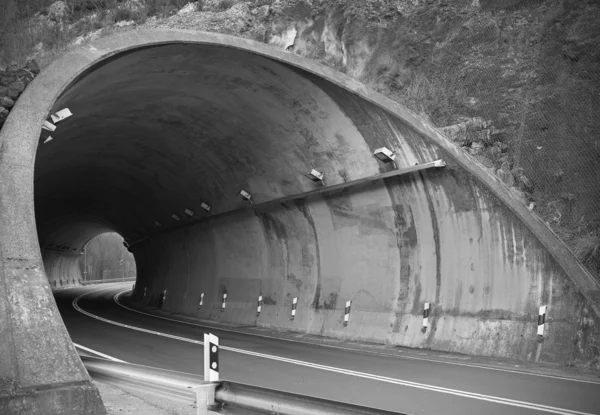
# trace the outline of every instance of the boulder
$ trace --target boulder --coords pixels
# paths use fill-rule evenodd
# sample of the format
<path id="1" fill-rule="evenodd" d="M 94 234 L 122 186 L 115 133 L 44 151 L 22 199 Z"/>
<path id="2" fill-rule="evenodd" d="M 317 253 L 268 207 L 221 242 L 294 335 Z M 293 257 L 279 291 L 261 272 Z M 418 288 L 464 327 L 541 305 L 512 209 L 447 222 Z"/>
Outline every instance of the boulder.
<path id="1" fill-rule="evenodd" d="M 12 99 L 6 96 L 1 98 L 0 99 L 0 106 L 1 106 L 8 109 L 13 107 L 15 103 Z"/>
<path id="2" fill-rule="evenodd" d="M 0 97 L 4 97 L 8 96 L 8 88 L 4 86 L 0 86 Z"/>
<path id="3" fill-rule="evenodd" d="M 506 162 L 504 162 L 501 167 L 501 168 L 496 171 L 496 175 L 509 187 L 513 187 L 515 182 L 515 180 L 513 174 L 511 173 L 509 164 Z"/>
<path id="4" fill-rule="evenodd" d="M 484 145 L 478 142 L 473 142 L 470 147 L 469 152 L 473 155 L 477 155 L 482 154 L 484 147 Z"/>
<path id="5" fill-rule="evenodd" d="M 0 107 L 0 125 L 2 125 L 8 116 L 9 112 L 8 110 L 2 107 Z"/>
<path id="6" fill-rule="evenodd" d="M 181 9 L 177 12 L 177 15 L 183 15 L 195 12 L 197 11 L 197 3 L 189 3 L 186 5 Z"/>
<path id="7" fill-rule="evenodd" d="M 8 86 L 9 94 L 8 92 L 8 97 L 14 100 L 18 98 L 21 94 L 24 91 L 25 87 L 24 83 L 20 81 L 15 81 Z"/>
<path id="8" fill-rule="evenodd" d="M 27 70 L 35 75 L 39 74 L 40 73 L 40 69 L 39 65 L 35 59 L 31 59 L 26 63 L 25 68 Z"/>
<path id="9" fill-rule="evenodd" d="M 493 146 L 498 148 L 501 152 L 506 152 L 508 148 L 508 145 L 505 143 L 498 141 L 497 141 L 493 143 Z"/>

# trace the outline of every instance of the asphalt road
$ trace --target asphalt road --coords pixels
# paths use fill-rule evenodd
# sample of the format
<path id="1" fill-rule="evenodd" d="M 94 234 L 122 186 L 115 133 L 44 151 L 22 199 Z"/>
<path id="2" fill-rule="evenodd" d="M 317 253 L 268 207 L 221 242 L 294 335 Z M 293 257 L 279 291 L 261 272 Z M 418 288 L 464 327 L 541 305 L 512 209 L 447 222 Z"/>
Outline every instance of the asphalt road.
<path id="1" fill-rule="evenodd" d="M 405 359 L 294 342 L 190 325 L 161 319 L 129 311 L 114 302 L 113 296 L 131 285 L 96 286 L 65 290 L 55 294 L 58 306 L 73 342 L 128 362 L 202 375 L 203 359 L 202 346 L 184 340 L 166 337 L 155 332 L 202 341 L 204 332 L 210 332 L 220 337 L 221 378 L 233 381 L 410 414 L 452 415 L 479 414 L 600 414 L 600 383 L 556 378 L 516 372 L 498 371 L 477 367 L 444 364 L 437 361 Z M 82 309 L 99 317 L 131 326 L 154 331 L 147 333 L 97 320 L 78 311 L 72 305 L 73 300 L 84 294 L 77 302 Z"/>

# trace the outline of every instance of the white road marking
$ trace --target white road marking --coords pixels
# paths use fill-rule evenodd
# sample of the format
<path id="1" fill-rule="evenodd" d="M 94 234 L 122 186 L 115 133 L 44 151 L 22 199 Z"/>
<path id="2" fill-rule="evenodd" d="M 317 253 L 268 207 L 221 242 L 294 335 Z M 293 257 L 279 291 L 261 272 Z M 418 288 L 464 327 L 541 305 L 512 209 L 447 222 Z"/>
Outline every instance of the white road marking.
<path id="1" fill-rule="evenodd" d="M 123 294 L 132 290 L 125 290 L 118 293 L 114 296 L 114 301 L 121 307 L 133 312 L 151 317 L 207 329 L 211 329 L 238 334 L 242 334 L 252 336 L 269 339 L 329 348 L 348 351 L 402 359 L 440 363 L 449 365 L 462 366 L 495 371 L 505 372 L 523 375 L 547 378 L 575 382 L 596 384 L 600 384 L 600 382 L 591 380 L 572 378 L 564 376 L 552 375 L 528 372 L 505 368 L 493 367 L 481 365 L 441 360 L 437 359 L 408 356 L 352 348 L 334 345 L 317 343 L 271 336 L 258 333 L 242 332 L 230 329 L 184 321 L 156 315 L 137 310 L 124 305 L 120 302 L 119 297 Z M 427 353 L 418 353 L 421 355 L 427 356 Z"/>
<path id="2" fill-rule="evenodd" d="M 436 386 L 377 375 L 307 362 L 303 361 L 239 349 L 225 346 L 221 346 L 219 349 L 237 353 L 272 360 L 331 372 L 393 384 L 421 389 L 463 397 L 511 406 L 518 407 L 560 415 L 598 415 L 590 413 L 577 411 L 505 398 Z M 73 307 L 78 311 L 90 317 L 107 323 L 126 328 L 194 344 L 203 345 L 202 341 L 187 338 L 159 332 L 125 324 L 110 320 L 90 313 L 82 309 L 78 305 L 78 300 L 92 293 L 91 292 L 82 294 L 73 300 Z"/>
<path id="3" fill-rule="evenodd" d="M 97 351 L 78 344 L 73 342 L 73 345 L 77 348 L 83 350 L 101 357 L 108 360 L 116 362 L 125 363 L 127 363 L 124 361 L 116 358 L 102 353 Z"/>

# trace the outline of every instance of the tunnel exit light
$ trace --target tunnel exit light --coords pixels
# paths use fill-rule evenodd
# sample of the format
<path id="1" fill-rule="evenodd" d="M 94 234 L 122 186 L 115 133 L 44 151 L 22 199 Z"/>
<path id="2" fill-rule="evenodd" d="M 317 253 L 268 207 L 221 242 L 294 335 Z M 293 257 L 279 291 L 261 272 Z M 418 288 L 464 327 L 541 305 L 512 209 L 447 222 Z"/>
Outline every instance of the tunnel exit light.
<path id="1" fill-rule="evenodd" d="M 375 150 L 373 154 L 376 157 L 381 161 L 386 163 L 394 161 L 396 154 L 392 151 L 385 147 L 383 147 Z"/>
<path id="2" fill-rule="evenodd" d="M 189 209 L 185 209 L 185 213 L 189 216 L 192 217 L 194 216 L 194 212 L 193 211 Z"/>
<path id="3" fill-rule="evenodd" d="M 177 221 L 180 221 L 180 217 L 178 215 L 174 214 L 172 214 L 172 218 Z"/>
<path id="4" fill-rule="evenodd" d="M 238 194 L 238 196 L 244 200 L 249 201 L 251 200 L 251 194 L 250 194 L 244 190 L 241 190 Z"/>
<path id="5" fill-rule="evenodd" d="M 210 213 L 211 211 L 211 206 L 203 202 L 201 205 L 202 209 L 203 209 L 207 212 Z"/>
<path id="6" fill-rule="evenodd" d="M 314 169 L 312 169 L 310 173 L 309 173 L 304 176 L 315 182 L 322 182 L 323 180 L 324 174 Z"/>

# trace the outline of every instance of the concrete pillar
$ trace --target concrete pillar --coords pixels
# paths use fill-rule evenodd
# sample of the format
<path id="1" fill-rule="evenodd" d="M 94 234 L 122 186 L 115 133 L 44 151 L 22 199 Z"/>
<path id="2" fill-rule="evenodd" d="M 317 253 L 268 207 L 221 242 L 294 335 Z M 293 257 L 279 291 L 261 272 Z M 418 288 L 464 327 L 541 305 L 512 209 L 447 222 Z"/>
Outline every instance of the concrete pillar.
<path id="1" fill-rule="evenodd" d="M 8 145 L 4 127 L 0 139 L 0 395 L 0 415 L 55 415 L 80 414 L 93 415 L 106 413 L 97 388 L 93 385 L 71 341 L 57 309 L 44 269 L 38 244 L 34 217 L 33 190 L 33 167 L 24 161 L 30 159 L 19 155 L 24 148 Z M 18 117 L 9 117 L 7 124 L 18 123 Z"/>

